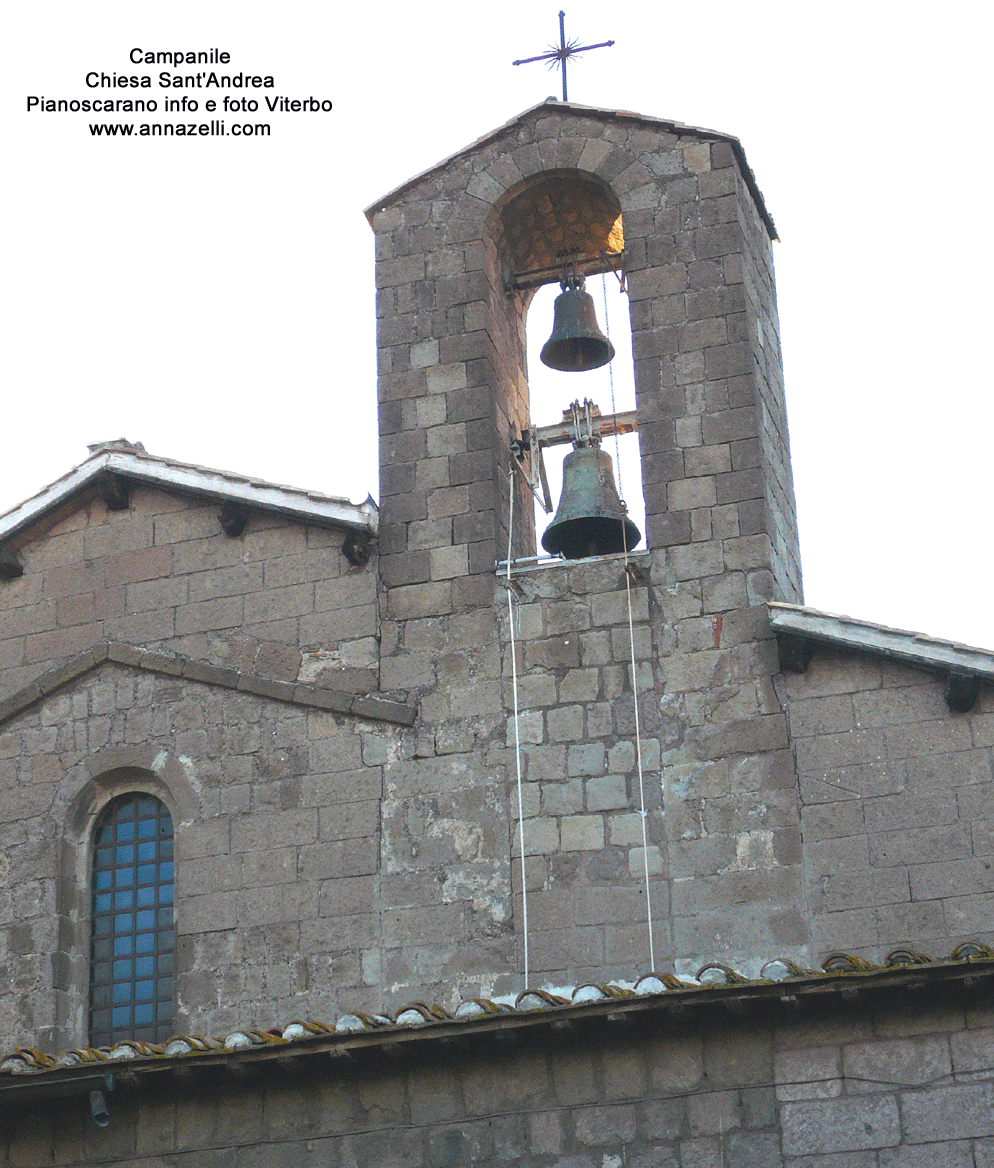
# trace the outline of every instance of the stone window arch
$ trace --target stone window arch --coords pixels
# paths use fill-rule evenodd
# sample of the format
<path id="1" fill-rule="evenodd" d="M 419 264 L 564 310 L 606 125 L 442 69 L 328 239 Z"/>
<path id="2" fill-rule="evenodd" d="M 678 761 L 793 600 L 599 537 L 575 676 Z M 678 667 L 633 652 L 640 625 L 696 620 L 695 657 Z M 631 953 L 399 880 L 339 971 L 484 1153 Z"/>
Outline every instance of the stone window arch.
<path id="1" fill-rule="evenodd" d="M 201 796 L 180 758 L 148 744 L 108 746 L 68 773 L 53 811 L 63 826 L 57 864 L 56 901 L 58 944 L 52 959 L 55 1000 L 55 1023 L 48 1045 L 60 1049 L 91 1045 L 101 1036 L 90 1027 L 95 857 L 100 824 L 116 799 L 129 796 L 152 797 L 165 808 L 171 818 L 176 856 L 173 862 L 181 868 L 187 831 L 202 819 Z M 174 1009 L 169 1035 L 183 1030 L 188 1024 L 181 1007 L 183 991 L 181 974 L 173 997 Z M 173 915 L 177 922 L 183 911 L 180 903 Z"/>
<path id="2" fill-rule="evenodd" d="M 173 819 L 163 801 L 145 792 L 133 791 L 114 797 L 101 812 L 93 832 L 91 862 L 89 1041 L 92 1046 L 110 1045 L 128 1037 L 155 1043 L 169 1037 L 173 1030 L 175 962 Z"/>
<path id="3" fill-rule="evenodd" d="M 509 290 L 531 289 L 559 281 L 566 261 L 583 275 L 621 269 L 626 255 L 621 204 L 610 186 L 595 174 L 577 169 L 555 169 L 532 175 L 508 190 L 495 206 L 490 225 L 502 263 L 505 287 Z"/>

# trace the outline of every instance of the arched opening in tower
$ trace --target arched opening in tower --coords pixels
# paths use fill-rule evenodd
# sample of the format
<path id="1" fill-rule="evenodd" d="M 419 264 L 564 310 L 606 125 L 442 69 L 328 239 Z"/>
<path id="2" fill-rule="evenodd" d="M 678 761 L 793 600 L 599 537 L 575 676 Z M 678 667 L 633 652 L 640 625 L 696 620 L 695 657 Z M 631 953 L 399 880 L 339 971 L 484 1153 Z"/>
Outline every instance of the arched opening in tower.
<path id="1" fill-rule="evenodd" d="M 635 410 L 634 376 L 628 299 L 623 288 L 625 249 L 621 205 L 611 188 L 594 174 L 573 169 L 555 169 L 525 180 L 505 196 L 494 225 L 505 290 L 520 304 L 523 349 L 527 351 L 527 368 L 522 370 L 530 423 L 541 428 L 561 422 L 573 401 L 593 401 L 604 416 Z M 553 331 L 554 306 L 565 284 L 583 288 L 592 300 L 583 306 L 593 317 L 591 328 L 607 336 L 616 354 L 611 362 L 579 371 L 549 368 L 539 357 Z M 630 433 L 619 436 L 604 434 L 600 444 L 614 462 L 615 477 L 630 518 L 644 532 L 644 509 L 637 435 Z M 562 463 L 572 447 L 567 443 L 544 447 L 543 453 L 553 508 L 558 504 L 563 482 Z M 537 542 L 553 518 L 535 501 L 535 525 Z"/>

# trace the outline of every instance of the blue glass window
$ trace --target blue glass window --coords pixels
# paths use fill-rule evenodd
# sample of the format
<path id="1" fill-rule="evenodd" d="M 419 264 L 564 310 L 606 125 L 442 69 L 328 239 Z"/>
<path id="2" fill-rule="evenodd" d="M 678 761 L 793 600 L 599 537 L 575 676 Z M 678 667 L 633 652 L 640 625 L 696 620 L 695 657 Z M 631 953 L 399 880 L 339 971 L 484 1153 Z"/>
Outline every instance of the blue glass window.
<path id="1" fill-rule="evenodd" d="M 101 815 L 95 831 L 93 852 L 90 1014 L 90 1044 L 102 1047 L 129 1038 L 155 1042 L 170 1037 L 173 1020 L 173 828 L 169 811 L 157 798 L 132 793 L 113 800 Z"/>

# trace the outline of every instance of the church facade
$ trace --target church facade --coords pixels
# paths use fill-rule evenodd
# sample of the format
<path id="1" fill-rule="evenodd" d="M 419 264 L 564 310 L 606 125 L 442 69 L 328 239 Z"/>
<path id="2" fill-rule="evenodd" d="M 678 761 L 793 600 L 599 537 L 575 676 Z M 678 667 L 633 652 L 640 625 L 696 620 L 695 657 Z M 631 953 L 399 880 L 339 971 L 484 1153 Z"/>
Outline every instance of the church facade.
<path id="1" fill-rule="evenodd" d="M 124 441 L 98 445 L 80 467 L 0 519 L 0 780 L 3 848 L 2 1129 L 8 1163 L 431 1165 L 518 1162 L 541 1168 L 637 1165 L 823 1168 L 994 1164 L 994 1022 L 990 1010 L 994 893 L 994 657 L 992 653 L 804 608 L 773 276 L 774 225 L 737 139 L 640 115 L 544 102 L 396 190 L 367 211 L 376 239 L 380 508 L 169 461 Z M 528 398 L 524 324 L 533 291 L 565 270 L 622 275 L 630 301 L 646 546 L 559 562 L 537 559 L 529 487 L 541 452 Z"/>

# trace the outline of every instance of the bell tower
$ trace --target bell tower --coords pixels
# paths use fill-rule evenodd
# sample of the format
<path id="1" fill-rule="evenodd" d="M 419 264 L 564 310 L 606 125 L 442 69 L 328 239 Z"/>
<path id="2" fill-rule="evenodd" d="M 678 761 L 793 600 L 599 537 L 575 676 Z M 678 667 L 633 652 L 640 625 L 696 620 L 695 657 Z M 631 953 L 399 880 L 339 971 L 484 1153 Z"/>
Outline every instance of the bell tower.
<path id="1" fill-rule="evenodd" d="M 451 984 L 520 985 L 522 976 L 556 985 L 666 967 L 693 972 L 706 960 L 746 961 L 774 951 L 807 960 L 796 802 L 785 714 L 772 678 L 779 668 L 765 601 L 802 599 L 772 264 L 773 226 L 738 141 L 725 135 L 628 113 L 549 101 L 530 109 L 369 207 L 377 254 L 380 457 L 381 688 L 418 704 L 419 716 L 399 755 L 384 760 L 382 910 L 419 926 L 411 945 L 388 956 L 387 983 Z M 524 432 L 571 430 L 530 414 L 525 319 L 536 287 L 563 283 L 578 296 L 581 279 L 609 270 L 625 279 L 630 308 L 637 410 L 611 424 L 637 427 L 648 549 L 626 564 L 581 540 L 562 560 L 537 563 L 531 491 L 512 463 Z M 596 444 L 576 432 L 588 480 L 607 481 Z M 587 397 L 582 372 L 563 372 L 564 406 Z M 582 310 L 580 332 L 604 339 Z M 512 568 L 494 572 L 511 549 Z"/>
<path id="2" fill-rule="evenodd" d="M 381 464 L 381 566 L 387 589 L 429 584 L 441 612 L 489 603 L 494 562 L 507 554 L 509 444 L 529 422 L 524 320 L 535 287 L 561 279 L 566 258 L 580 277 L 609 269 L 624 273 L 629 295 L 647 546 L 667 550 L 678 577 L 716 578 L 729 567 L 748 570 L 751 600 L 801 601 L 800 563 L 789 455 L 771 247 L 776 231 L 736 138 L 644 116 L 559 103 L 550 99 L 392 192 L 366 211 L 376 233 Z M 519 485 L 514 555 L 535 553 L 529 501 Z"/>

